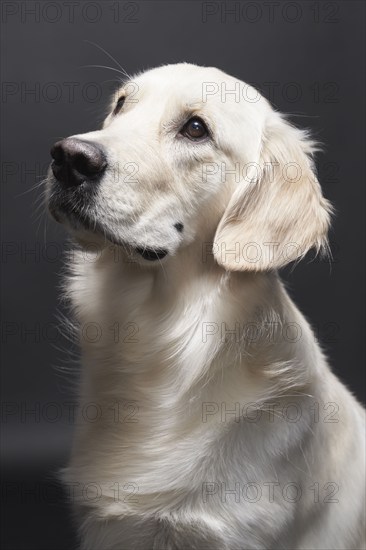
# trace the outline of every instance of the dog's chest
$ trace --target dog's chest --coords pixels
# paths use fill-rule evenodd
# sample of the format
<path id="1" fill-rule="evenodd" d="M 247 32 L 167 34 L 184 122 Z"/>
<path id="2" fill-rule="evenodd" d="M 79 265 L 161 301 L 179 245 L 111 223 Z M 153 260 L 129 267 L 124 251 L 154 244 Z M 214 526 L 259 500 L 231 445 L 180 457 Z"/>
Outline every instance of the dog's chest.
<path id="1" fill-rule="evenodd" d="M 237 483 L 264 482 L 273 476 L 272 461 L 264 461 L 267 451 L 257 440 L 262 426 L 249 424 L 246 428 L 232 421 L 232 416 L 222 417 L 223 407 L 232 411 L 236 404 L 255 400 L 255 388 L 249 378 L 235 338 L 228 343 L 222 340 L 221 324 L 231 329 L 239 318 L 239 312 L 228 299 L 223 302 L 216 288 L 211 288 L 206 280 L 193 280 L 184 287 L 185 294 L 178 295 L 155 285 L 153 277 L 137 278 L 126 277 L 117 281 L 115 276 L 107 278 L 108 273 L 99 273 L 79 286 L 89 294 L 75 293 L 81 326 L 97 322 L 102 336 L 94 341 L 83 341 L 83 378 L 81 388 L 81 411 L 86 411 L 90 402 L 98 407 L 98 418 L 92 422 L 81 414 L 73 455 L 65 477 L 68 482 L 89 486 L 98 481 L 98 490 L 103 497 L 90 504 L 117 515 L 178 509 L 182 506 L 202 506 L 202 490 L 213 480 L 230 489 Z M 214 406 L 221 410 L 217 415 L 206 415 Z M 221 506 L 220 498 L 211 505 Z M 259 439 L 266 442 L 267 432 Z"/>
<path id="2" fill-rule="evenodd" d="M 154 287 L 153 277 L 137 278 L 126 277 L 122 280 L 109 282 L 105 279 L 109 273 L 92 275 L 80 288 L 88 289 L 89 295 L 82 294 L 74 289 L 75 305 L 79 313 L 83 353 L 83 377 L 81 387 L 81 409 L 89 403 L 96 403 L 100 414 L 96 422 L 91 423 L 82 418 L 74 455 L 82 470 L 92 477 L 97 470 L 99 476 L 112 481 L 117 478 L 146 484 L 152 492 L 159 475 L 174 480 L 180 477 L 185 480 L 195 475 L 192 463 L 201 461 L 206 453 L 210 430 L 208 423 L 202 423 L 203 403 L 209 401 L 207 371 L 214 366 L 222 344 L 220 334 L 212 334 L 212 327 L 219 323 L 217 302 L 210 298 L 206 281 L 195 281 L 191 288 L 186 288 L 186 294 L 192 298 L 185 300 L 174 292 L 166 292 Z M 85 327 L 97 323 L 99 337 L 87 340 Z M 92 449 L 90 442 L 99 443 Z M 185 470 L 184 464 L 189 464 L 189 470 Z M 192 456 L 191 461 L 187 463 L 187 456 Z"/>

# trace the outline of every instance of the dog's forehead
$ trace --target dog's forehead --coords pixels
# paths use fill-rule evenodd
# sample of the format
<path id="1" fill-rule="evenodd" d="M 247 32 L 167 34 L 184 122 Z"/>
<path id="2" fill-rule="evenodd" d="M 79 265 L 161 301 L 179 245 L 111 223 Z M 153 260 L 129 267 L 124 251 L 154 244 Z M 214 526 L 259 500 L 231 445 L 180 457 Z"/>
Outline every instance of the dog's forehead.
<path id="1" fill-rule="evenodd" d="M 155 131 L 160 131 L 162 125 L 178 124 L 189 114 L 193 113 L 204 118 L 219 140 L 222 148 L 242 154 L 243 144 L 245 142 L 247 157 L 256 158 L 265 119 L 270 108 L 269 104 L 255 89 L 239 79 L 229 75 L 216 68 L 185 64 L 167 65 L 146 71 L 131 78 L 124 86 L 124 92 L 132 97 L 127 99 L 124 111 L 121 116 L 108 119 L 121 136 L 122 131 L 130 132 L 133 125 L 136 136 L 140 131 L 147 132 L 147 122 L 150 135 Z"/>
<path id="2" fill-rule="evenodd" d="M 230 76 L 213 67 L 207 67 L 199 66 L 187 63 L 179 63 L 177 64 L 166 65 L 152 69 L 146 71 L 137 75 L 134 81 L 139 85 L 146 87 L 151 86 L 161 86 L 165 85 L 170 87 L 175 90 L 180 89 L 184 89 L 188 86 L 196 89 L 206 82 L 214 82 L 219 83 L 226 79 L 230 79 Z"/>
<path id="3" fill-rule="evenodd" d="M 135 97 L 141 100 L 149 98 L 158 99 L 160 103 L 173 97 L 185 103 L 207 104 L 211 103 L 230 104 L 245 103 L 248 98 L 248 90 L 252 88 L 238 78 L 233 77 L 214 67 L 204 67 L 186 63 L 167 65 L 148 70 L 135 76 L 131 81 L 130 89 L 134 90 Z M 252 91 L 251 96 L 256 95 L 257 91 Z"/>

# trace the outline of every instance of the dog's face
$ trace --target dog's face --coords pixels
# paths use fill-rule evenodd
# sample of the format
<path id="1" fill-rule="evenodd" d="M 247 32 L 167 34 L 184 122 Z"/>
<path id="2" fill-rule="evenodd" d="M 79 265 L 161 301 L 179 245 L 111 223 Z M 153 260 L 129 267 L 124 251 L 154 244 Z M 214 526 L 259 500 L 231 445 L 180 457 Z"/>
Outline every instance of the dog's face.
<path id="1" fill-rule="evenodd" d="M 325 236 L 328 223 L 328 206 L 322 197 L 307 155 L 311 153 L 312 145 L 302 133 L 285 122 L 253 88 L 213 68 L 205 68 L 187 64 L 177 64 L 150 70 L 125 83 L 115 98 L 101 130 L 73 136 L 55 144 L 51 152 L 53 160 L 47 183 L 47 195 L 50 211 L 57 220 L 66 224 L 79 240 L 120 245 L 130 255 L 145 264 L 177 254 L 181 248 L 195 240 L 215 239 L 217 247 L 214 251 L 217 261 L 229 269 L 268 269 L 285 263 L 275 245 L 265 248 L 265 243 L 297 243 L 301 255 L 313 245 L 320 246 Z M 262 248 L 260 261 L 251 262 L 236 245 L 255 242 Z M 222 244 L 226 248 L 234 247 L 235 254 L 222 254 Z M 284 177 L 283 168 L 290 163 L 287 168 L 288 178 Z"/>

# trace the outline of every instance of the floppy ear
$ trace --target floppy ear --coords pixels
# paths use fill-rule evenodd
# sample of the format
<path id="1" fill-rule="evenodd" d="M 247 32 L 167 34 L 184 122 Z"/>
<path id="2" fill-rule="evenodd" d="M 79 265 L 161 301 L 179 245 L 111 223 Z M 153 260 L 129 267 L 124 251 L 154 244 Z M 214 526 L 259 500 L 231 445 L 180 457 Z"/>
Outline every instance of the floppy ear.
<path id="1" fill-rule="evenodd" d="M 315 247 L 319 252 L 327 247 L 327 232 L 330 222 L 331 204 L 323 198 L 320 186 L 314 172 L 312 154 L 316 150 L 315 143 L 311 141 L 306 131 L 300 130 L 291 125 L 279 113 L 272 111 L 264 131 L 259 162 L 251 167 L 254 173 L 250 180 L 240 183 L 229 203 L 218 226 L 214 240 L 213 252 L 217 262 L 228 270 L 249 270 L 254 271 L 276 269 L 296 259 L 303 257 L 309 249 Z"/>

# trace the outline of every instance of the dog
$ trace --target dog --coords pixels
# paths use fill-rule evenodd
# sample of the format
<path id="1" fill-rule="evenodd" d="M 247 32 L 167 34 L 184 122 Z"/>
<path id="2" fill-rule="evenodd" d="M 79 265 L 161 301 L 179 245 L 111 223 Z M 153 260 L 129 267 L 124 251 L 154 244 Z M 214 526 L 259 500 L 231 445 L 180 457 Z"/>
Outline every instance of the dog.
<path id="1" fill-rule="evenodd" d="M 70 462 L 61 475 L 72 495 L 83 550 L 252 549 L 365 549 L 364 523 L 365 489 L 365 420 L 363 408 L 331 371 L 309 325 L 290 298 L 278 276 L 278 269 L 305 256 L 312 248 L 317 254 L 328 253 L 327 234 L 333 208 L 323 196 L 312 162 L 317 146 L 307 131 L 296 128 L 254 88 L 214 68 L 183 63 L 159 67 L 125 79 L 100 130 L 65 138 L 54 145 L 46 186 L 47 205 L 53 217 L 68 228 L 77 246 L 64 288 L 78 325 L 83 365 L 79 389 L 80 403 Z"/>

